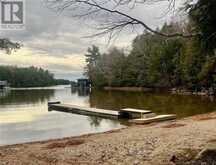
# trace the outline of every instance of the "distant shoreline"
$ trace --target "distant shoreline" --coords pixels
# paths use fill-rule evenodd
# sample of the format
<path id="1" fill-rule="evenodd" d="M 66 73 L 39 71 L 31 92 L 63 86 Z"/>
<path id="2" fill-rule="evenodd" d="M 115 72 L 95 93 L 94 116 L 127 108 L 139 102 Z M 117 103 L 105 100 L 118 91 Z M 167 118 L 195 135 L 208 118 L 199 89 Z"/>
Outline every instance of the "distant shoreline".
<path id="1" fill-rule="evenodd" d="M 141 87 L 104 87 L 103 89 L 107 91 L 120 91 L 137 92 L 158 92 L 156 91 L 164 92 L 168 92 L 172 94 L 183 95 L 190 95 L 205 96 L 210 97 L 208 96 L 213 96 L 216 94 L 213 91 L 205 89 L 201 91 L 198 92 L 196 91 L 189 90 L 185 88 L 157 88 Z"/>
<path id="2" fill-rule="evenodd" d="M 10 87 L 9 90 L 42 90 L 45 89 L 43 90 L 52 89 L 57 89 L 68 88 L 71 86 L 69 85 L 55 85 L 57 86 L 53 86 L 39 87 L 26 87 L 16 88 Z"/>
<path id="3" fill-rule="evenodd" d="M 102 89 L 106 90 L 121 91 L 128 91 L 139 92 L 137 91 L 143 92 L 147 92 L 154 91 L 154 88 L 140 87 L 105 87 Z"/>

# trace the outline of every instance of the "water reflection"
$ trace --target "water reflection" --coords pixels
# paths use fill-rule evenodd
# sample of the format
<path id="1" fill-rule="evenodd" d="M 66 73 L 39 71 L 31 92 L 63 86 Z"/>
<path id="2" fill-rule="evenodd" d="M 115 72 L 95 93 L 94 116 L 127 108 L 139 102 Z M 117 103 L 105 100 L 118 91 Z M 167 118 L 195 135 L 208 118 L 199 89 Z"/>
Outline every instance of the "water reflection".
<path id="1" fill-rule="evenodd" d="M 10 90 L 6 90 L 2 89 L 4 90 L 0 89 L 0 98 L 3 98 L 7 96 L 8 94 L 9 96 Z"/>
<path id="2" fill-rule="evenodd" d="M 87 116 L 83 116 L 66 113 L 51 112 L 51 113 L 43 115 L 36 120 L 34 120 L 30 122 L 14 123 L 6 124 L 0 124 L 0 145 L 11 144 L 21 143 L 26 142 L 43 140 L 50 139 L 67 137 L 72 136 L 76 136 L 84 134 L 101 132 L 108 131 L 112 129 L 116 129 L 121 128 L 123 126 L 118 123 L 113 124 L 113 121 L 105 119 L 100 119 L 100 124 L 96 127 L 93 125 L 89 124 L 89 120 Z"/>
<path id="3" fill-rule="evenodd" d="M 153 93 L 131 92 L 108 91 L 98 90 L 93 90 L 91 91 L 87 88 L 64 88 L 60 89 L 36 90 L 16 90 L 0 92 L 0 110 L 4 110 L 8 108 L 13 108 L 13 110 L 17 110 L 20 106 L 22 108 L 28 106 L 29 110 L 33 110 L 33 106 L 39 110 L 44 109 L 48 110 L 47 107 L 47 101 L 60 101 L 64 103 L 72 104 L 82 106 L 87 106 L 108 109 L 116 109 L 116 110 L 127 107 L 145 109 L 149 109 L 157 113 L 172 113 L 176 114 L 180 117 L 191 116 L 191 115 L 204 113 L 214 111 L 216 110 L 216 103 L 215 98 L 208 98 L 197 96 L 187 96 L 173 95 L 166 93 Z"/>
<path id="4" fill-rule="evenodd" d="M 89 116 L 88 119 L 90 123 L 90 125 L 95 127 L 99 127 L 102 120 L 103 119 L 95 116 Z"/>
<path id="5" fill-rule="evenodd" d="M 6 93 L 2 93 L 0 99 L 0 145 L 21 143 L 26 142 L 42 140 L 72 136 L 79 136 L 77 135 L 92 133 L 108 131 L 114 129 L 122 128 L 123 126 L 119 121 L 115 121 L 107 119 L 98 118 L 78 115 L 73 114 L 69 113 L 57 112 L 48 112 L 47 101 L 60 101 L 65 103 L 83 106 L 89 106 L 89 91 L 73 91 L 69 88 L 57 88 L 55 89 L 31 89 L 13 90 Z"/>
<path id="6" fill-rule="evenodd" d="M 74 94 L 77 92 L 77 87 L 71 87 L 71 93 Z"/>
<path id="7" fill-rule="evenodd" d="M 78 96 L 89 96 L 90 92 L 90 88 L 80 88 L 76 89 L 78 90 Z"/>
<path id="8" fill-rule="evenodd" d="M 0 144 L 9 144 L 25 142 L 29 141 L 42 140 L 53 138 L 59 138 L 69 136 L 75 136 L 83 134 L 107 131 L 113 129 L 122 128 L 124 121 L 112 120 L 91 116 L 84 116 L 72 114 L 70 113 L 48 112 L 47 101 L 60 101 L 64 103 L 75 105 L 108 109 L 118 109 L 127 107 L 153 110 L 154 112 L 163 114 L 166 113 L 173 113 L 178 115 L 178 117 L 182 117 L 214 111 L 216 110 L 216 103 L 214 98 L 209 99 L 196 96 L 183 96 L 173 95 L 166 93 L 153 93 L 131 92 L 104 91 L 96 90 L 91 91 L 87 90 L 81 90 L 66 88 L 56 88 L 58 89 L 28 90 L 16 90 L 8 91 L 4 93 L 0 93 Z"/>
<path id="9" fill-rule="evenodd" d="M 88 88 L 84 88 L 76 87 L 71 87 L 71 93 L 73 94 L 78 93 L 78 96 L 89 96 L 90 94 L 90 90 L 92 89 Z"/>
<path id="10" fill-rule="evenodd" d="M 199 114 L 215 111 L 216 109 L 216 103 L 214 99 L 215 98 L 209 98 L 197 96 L 188 96 L 174 95 L 167 93 L 153 93 L 131 92 L 108 91 L 102 91 L 94 90 L 91 92 L 90 99 L 90 106 L 93 107 L 109 109 L 114 109 L 118 110 L 118 109 L 130 107 L 132 108 L 149 109 L 157 113 L 162 114 L 170 113 L 177 114 L 179 118 L 180 117 L 184 117 Z"/>
<path id="11" fill-rule="evenodd" d="M 16 105 L 23 104 L 34 104 L 47 102 L 50 98 L 54 96 L 54 90 L 50 89 L 48 90 L 10 90 L 2 91 L 0 94 L 0 106 L 5 105 L 18 104 Z"/>

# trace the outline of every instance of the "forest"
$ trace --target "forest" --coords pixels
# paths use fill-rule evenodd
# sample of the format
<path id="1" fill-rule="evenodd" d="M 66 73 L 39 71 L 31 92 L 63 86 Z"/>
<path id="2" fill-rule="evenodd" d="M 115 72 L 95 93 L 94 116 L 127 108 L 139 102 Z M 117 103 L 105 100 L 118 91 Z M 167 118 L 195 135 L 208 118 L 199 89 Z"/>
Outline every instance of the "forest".
<path id="1" fill-rule="evenodd" d="M 63 85 L 70 84 L 70 81 L 66 80 L 59 79 L 55 79 L 53 74 L 48 71 L 41 68 L 33 67 L 23 68 L 19 68 L 15 66 L 0 66 L 0 80 L 3 80 L 8 82 L 11 87 L 43 87 L 55 85 Z"/>
<path id="2" fill-rule="evenodd" d="M 137 36 L 133 41 L 131 45 L 131 49 L 129 53 L 117 47 L 110 48 L 109 52 L 101 53 L 98 47 L 94 45 L 87 50 L 86 57 L 87 65 L 85 69 L 85 73 L 95 87 L 102 87 L 106 86 L 117 87 L 142 87 L 165 88 L 183 87 L 195 91 L 201 91 L 203 88 L 208 89 L 215 89 L 216 79 L 216 57 L 215 52 L 216 42 L 216 21 L 213 1 L 201 0 L 191 6 L 185 5 L 185 10 L 187 10 L 188 14 L 187 22 L 173 22 L 165 23 L 162 27 L 157 29 L 158 34 L 146 31 L 142 34 Z M 168 37 L 159 34 L 180 34 L 185 32 L 190 35 L 184 37 L 180 36 Z"/>

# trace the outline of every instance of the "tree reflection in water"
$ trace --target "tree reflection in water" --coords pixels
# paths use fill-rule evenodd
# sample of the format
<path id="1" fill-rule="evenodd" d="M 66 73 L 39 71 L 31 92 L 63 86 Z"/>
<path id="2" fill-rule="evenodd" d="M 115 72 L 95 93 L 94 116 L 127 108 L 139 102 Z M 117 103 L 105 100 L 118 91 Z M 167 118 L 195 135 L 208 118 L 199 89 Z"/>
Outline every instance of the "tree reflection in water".
<path id="1" fill-rule="evenodd" d="M 115 91 L 92 90 L 89 100 L 91 108 L 92 107 L 107 109 L 118 110 L 122 108 L 126 108 L 131 107 L 129 108 L 147 109 L 151 110 L 156 113 L 161 114 L 169 114 L 171 113 L 176 114 L 180 117 L 184 117 L 199 114 L 211 112 L 216 110 L 216 101 L 213 99 L 196 96 L 173 95 L 167 92 L 135 92 Z"/>
<path id="2" fill-rule="evenodd" d="M 0 105 L 17 104 L 29 104 L 44 103 L 48 101 L 48 100 L 54 96 L 54 92 L 56 92 L 52 89 L 48 89 L 46 90 L 13 90 L 1 91 L 4 93 L 0 93 Z"/>
<path id="3" fill-rule="evenodd" d="M 0 89 L 0 99 L 5 97 L 9 95 L 10 94 L 10 90 L 4 89 Z"/>
<path id="4" fill-rule="evenodd" d="M 90 88 L 78 88 L 78 96 L 85 96 L 83 97 L 88 96 L 89 96 L 90 92 Z"/>
<path id="5" fill-rule="evenodd" d="M 90 116 L 89 115 L 88 120 L 90 123 L 90 125 L 96 128 L 100 126 L 101 122 L 103 119 L 95 116 Z"/>
<path id="6" fill-rule="evenodd" d="M 125 120 L 121 121 L 122 120 L 107 119 L 94 116 L 89 116 L 88 119 L 89 122 L 92 127 L 97 128 L 101 126 L 102 124 L 102 122 L 107 124 L 110 126 L 108 127 L 117 128 L 119 124 L 120 123 L 124 125 L 125 124 L 127 124 Z"/>
<path id="7" fill-rule="evenodd" d="M 71 93 L 73 94 L 78 93 L 78 96 L 82 97 L 83 95 L 85 97 L 90 95 L 90 90 L 91 92 L 90 88 L 83 88 L 75 87 L 71 87 Z"/>

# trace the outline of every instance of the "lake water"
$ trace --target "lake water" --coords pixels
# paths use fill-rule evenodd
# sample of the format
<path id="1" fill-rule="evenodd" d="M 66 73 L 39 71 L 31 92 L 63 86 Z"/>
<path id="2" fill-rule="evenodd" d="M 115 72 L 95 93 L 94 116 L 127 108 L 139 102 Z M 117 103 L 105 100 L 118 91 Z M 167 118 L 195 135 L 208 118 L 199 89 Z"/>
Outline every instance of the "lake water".
<path id="1" fill-rule="evenodd" d="M 149 109 L 159 114 L 173 113 L 178 115 L 178 117 L 183 117 L 214 111 L 216 110 L 216 100 L 197 96 L 183 96 L 173 95 L 166 93 L 152 93 L 132 92 L 102 91 L 94 90 L 90 92 L 88 91 L 79 91 L 63 86 L 58 87 L 27 89 L 12 90 L 3 92 L 0 93 L 0 145 L 13 144 L 26 142 L 43 140 L 82 135 L 83 134 L 101 132 L 124 127 L 124 122 L 116 120 L 102 119 L 104 118 L 77 115 L 69 113 L 57 112 L 54 111 L 48 112 L 47 101 L 60 101 L 63 103 L 67 103 L 75 105 L 108 109 L 118 109 L 127 107 L 145 109 Z"/>

